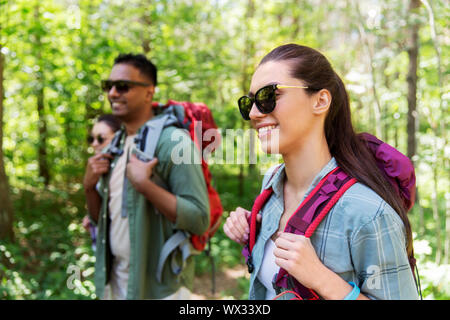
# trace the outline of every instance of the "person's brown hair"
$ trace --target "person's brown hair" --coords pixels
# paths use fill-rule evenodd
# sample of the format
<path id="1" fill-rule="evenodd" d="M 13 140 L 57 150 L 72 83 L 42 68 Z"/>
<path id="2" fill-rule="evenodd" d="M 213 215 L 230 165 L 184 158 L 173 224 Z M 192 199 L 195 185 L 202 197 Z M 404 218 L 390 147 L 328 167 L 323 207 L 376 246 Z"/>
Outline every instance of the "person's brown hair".
<path id="1" fill-rule="evenodd" d="M 113 132 L 115 132 L 119 130 L 121 126 L 122 123 L 120 119 L 111 114 L 103 114 L 99 116 L 96 122 L 98 123 L 103 122 L 109 126 Z"/>
<path id="2" fill-rule="evenodd" d="M 373 155 L 366 145 L 361 136 L 355 133 L 352 123 L 349 97 L 343 82 L 333 69 L 326 57 L 316 50 L 305 46 L 294 44 L 287 44 L 275 48 L 261 60 L 260 65 L 270 61 L 285 61 L 290 64 L 292 77 L 302 80 L 309 89 L 305 89 L 307 93 L 313 94 L 321 89 L 326 89 L 331 93 L 332 101 L 324 125 L 325 135 L 331 155 L 335 158 L 339 166 L 350 175 L 370 188 L 386 201 L 397 213 L 403 222 L 405 228 L 408 258 L 412 258 L 413 254 L 411 225 L 407 216 L 407 211 L 401 198 L 377 166 Z"/>

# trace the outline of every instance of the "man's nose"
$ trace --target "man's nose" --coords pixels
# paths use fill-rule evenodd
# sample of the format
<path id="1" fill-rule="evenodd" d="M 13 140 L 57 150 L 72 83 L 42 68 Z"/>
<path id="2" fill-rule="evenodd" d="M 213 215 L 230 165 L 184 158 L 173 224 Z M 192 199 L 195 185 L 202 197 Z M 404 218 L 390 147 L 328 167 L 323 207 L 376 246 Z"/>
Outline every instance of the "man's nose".
<path id="1" fill-rule="evenodd" d="M 120 94 L 117 90 L 115 86 L 114 84 L 108 92 L 108 97 L 111 98 L 117 97 L 121 95 Z"/>

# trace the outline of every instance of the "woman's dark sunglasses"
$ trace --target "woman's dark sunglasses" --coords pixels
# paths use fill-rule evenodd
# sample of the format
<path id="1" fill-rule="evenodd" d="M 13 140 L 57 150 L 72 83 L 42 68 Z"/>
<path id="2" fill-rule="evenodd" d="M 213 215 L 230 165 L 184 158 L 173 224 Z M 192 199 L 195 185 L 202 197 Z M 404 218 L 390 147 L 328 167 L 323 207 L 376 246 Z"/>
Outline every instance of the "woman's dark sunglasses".
<path id="1" fill-rule="evenodd" d="M 121 94 L 125 93 L 129 91 L 131 87 L 136 86 L 150 86 L 151 84 L 149 83 L 139 82 L 127 80 L 119 80 L 115 81 L 109 80 L 102 80 L 101 85 L 103 92 L 108 92 L 112 89 L 113 85 L 115 87 L 117 92 Z"/>
<path id="2" fill-rule="evenodd" d="M 245 95 L 238 100 L 238 104 L 240 112 L 244 120 L 250 120 L 249 114 L 254 103 L 255 103 L 257 108 L 261 113 L 266 114 L 271 113 L 275 109 L 276 103 L 276 90 L 283 88 L 300 88 L 307 89 L 307 86 L 294 86 L 286 85 L 272 84 L 263 87 L 259 89 L 253 97 Z"/>
<path id="3" fill-rule="evenodd" d="M 99 135 L 96 137 L 95 137 L 91 135 L 89 135 L 88 138 L 88 143 L 91 144 L 96 140 L 97 140 L 100 145 L 103 144 L 106 139 L 104 138 L 100 135 Z"/>

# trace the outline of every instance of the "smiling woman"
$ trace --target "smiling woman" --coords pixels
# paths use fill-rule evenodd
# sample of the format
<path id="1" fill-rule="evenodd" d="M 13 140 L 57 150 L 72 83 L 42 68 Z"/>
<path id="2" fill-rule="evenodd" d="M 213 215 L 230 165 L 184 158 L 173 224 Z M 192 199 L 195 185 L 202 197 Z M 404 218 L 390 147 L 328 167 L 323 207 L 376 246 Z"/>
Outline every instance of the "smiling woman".
<path id="1" fill-rule="evenodd" d="M 250 92 L 255 92 L 255 108 L 251 108 L 249 114 L 252 124 L 258 131 L 263 150 L 269 153 L 279 153 L 283 155 L 290 151 L 297 150 L 310 138 L 320 138 L 321 133 L 318 129 L 310 130 L 314 128 L 319 128 L 329 105 L 330 97 L 328 90 L 323 90 L 317 95 L 311 96 L 306 93 L 307 89 L 313 92 L 318 90 L 305 85 L 304 81 L 291 77 L 289 64 L 282 61 L 270 61 L 261 65 L 254 74 Z M 324 139 L 318 139 L 323 143 L 313 145 L 319 154 L 323 154 L 327 147 L 323 145 Z M 268 127 L 275 128 L 268 131 Z M 277 84 L 266 85 L 273 82 Z"/>
<path id="2" fill-rule="evenodd" d="M 274 109 L 276 105 L 276 97 L 278 94 L 276 93 L 277 89 L 290 88 L 299 88 L 306 89 L 309 87 L 303 86 L 292 86 L 286 85 L 273 84 L 263 87 L 257 91 L 254 96 L 251 92 L 249 96 L 245 96 L 241 97 L 238 101 L 239 108 L 242 116 L 245 120 L 250 120 L 249 114 L 254 102 L 260 112 L 266 114 L 271 113 Z"/>
<path id="3" fill-rule="evenodd" d="M 231 213 L 224 226 L 225 233 L 233 240 L 246 245 L 244 249 L 251 274 L 249 298 L 254 299 L 286 298 L 295 295 L 301 299 L 414 299 L 418 297 L 408 259 L 412 254 L 411 230 L 403 200 L 378 167 L 363 135 L 356 135 L 352 125 L 348 94 L 342 81 L 322 54 L 311 48 L 290 43 L 274 49 L 262 59 L 252 78 L 249 95 L 238 99 L 240 113 L 257 131 L 263 150 L 268 153 L 280 153 L 285 163 L 267 172 L 262 185 L 262 192 L 255 202 L 252 212 L 239 207 Z M 255 243 L 256 227 L 259 233 Z"/>
<path id="4" fill-rule="evenodd" d="M 108 145 L 111 141 L 113 137 L 115 132 L 120 129 L 121 123 L 117 118 L 110 114 L 100 115 L 97 120 L 92 129 L 91 133 L 88 137 L 88 141 L 90 145 L 95 149 L 95 153 L 100 153 L 102 149 Z"/>
<path id="5" fill-rule="evenodd" d="M 95 154 L 100 154 L 105 147 L 110 143 L 113 138 L 116 131 L 120 129 L 121 123 L 117 118 L 110 114 L 106 114 L 99 116 L 91 131 L 90 135 L 88 137 L 88 142 L 90 147 L 94 148 Z M 94 225 L 89 219 L 88 215 L 84 216 L 82 224 L 86 231 L 90 232 L 92 243 L 92 247 L 95 252 L 96 248 L 97 229 Z"/>

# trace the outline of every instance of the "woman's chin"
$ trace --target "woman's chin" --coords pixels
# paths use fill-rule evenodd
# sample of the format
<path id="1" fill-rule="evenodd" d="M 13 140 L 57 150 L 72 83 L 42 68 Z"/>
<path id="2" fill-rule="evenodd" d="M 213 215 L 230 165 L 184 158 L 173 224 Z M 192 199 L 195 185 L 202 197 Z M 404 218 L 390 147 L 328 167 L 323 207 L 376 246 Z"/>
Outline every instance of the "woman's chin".
<path id="1" fill-rule="evenodd" d="M 279 154 L 279 142 L 269 141 L 267 142 L 261 142 L 261 150 L 267 154 Z"/>

